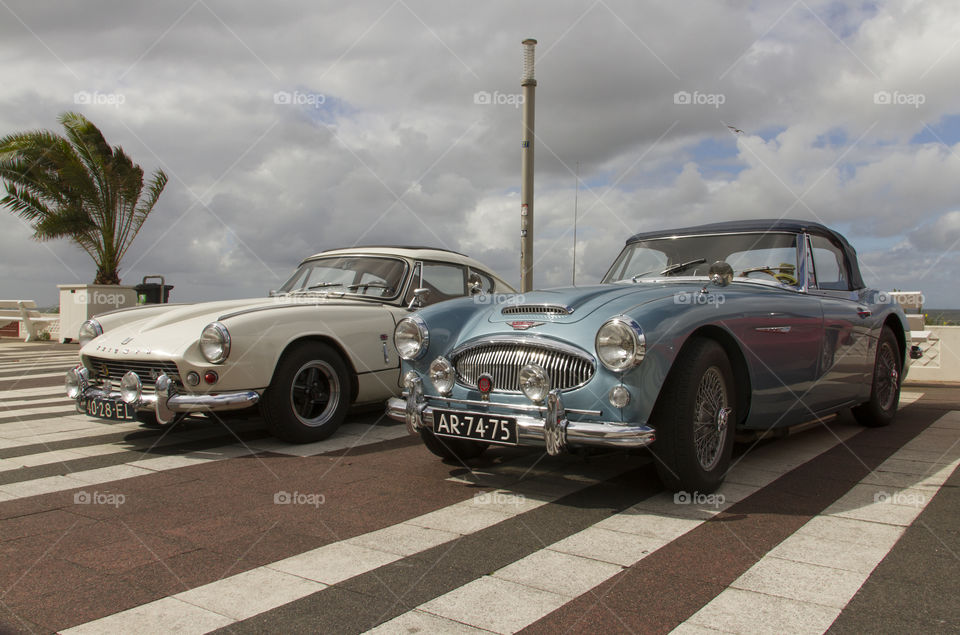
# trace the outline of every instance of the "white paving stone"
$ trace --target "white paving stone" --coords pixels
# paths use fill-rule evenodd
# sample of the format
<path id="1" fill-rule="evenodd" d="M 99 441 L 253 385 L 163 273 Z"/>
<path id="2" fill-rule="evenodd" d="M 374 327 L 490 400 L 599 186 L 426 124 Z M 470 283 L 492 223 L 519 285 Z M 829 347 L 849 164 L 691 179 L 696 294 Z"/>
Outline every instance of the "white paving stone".
<path id="1" fill-rule="evenodd" d="M 548 546 L 552 550 L 625 566 L 631 565 L 668 543 L 670 539 L 639 534 L 628 534 L 595 527 L 591 527 Z"/>
<path id="2" fill-rule="evenodd" d="M 768 553 L 769 556 L 793 561 L 869 574 L 886 555 L 898 537 L 894 534 L 887 536 L 887 540 L 862 541 L 852 545 L 848 542 L 837 541 L 811 535 L 795 533 L 782 542 Z"/>
<path id="3" fill-rule="evenodd" d="M 403 523 L 364 534 L 347 540 L 347 543 L 404 556 L 408 556 L 456 539 L 460 538 L 460 534 Z"/>
<path id="4" fill-rule="evenodd" d="M 341 542 L 328 545 L 272 563 L 268 567 L 272 569 L 302 577 L 329 585 L 334 584 L 400 559 L 399 555 L 362 547 L 358 545 Z"/>
<path id="5" fill-rule="evenodd" d="M 171 597 L 167 597 L 132 609 L 61 631 L 62 635 L 102 635 L 110 633 L 136 633 L 140 635 L 164 635 L 170 633 L 176 633 L 182 635 L 198 635 L 229 625 L 235 621 L 230 618 L 201 608 Z"/>
<path id="6" fill-rule="evenodd" d="M 408 520 L 408 524 L 420 526 L 458 534 L 465 534 L 474 532 L 507 520 L 511 516 L 502 512 L 460 505 L 455 505 L 431 512 Z"/>
<path id="7" fill-rule="evenodd" d="M 324 589 L 327 585 L 298 576 L 262 567 L 261 567 L 172 596 L 182 601 L 237 620 L 242 620 Z"/>
<path id="8" fill-rule="evenodd" d="M 728 588 L 689 619 L 688 623 L 710 629 L 717 629 L 724 632 L 756 634 L 760 635 L 807 634 L 822 635 L 830 626 L 841 611 L 836 608 L 738 589 Z"/>
<path id="9" fill-rule="evenodd" d="M 566 603 L 570 598 L 488 576 L 484 576 L 422 605 L 420 609 L 452 620 L 498 633 L 513 633 L 519 630 Z"/>
<path id="10" fill-rule="evenodd" d="M 533 553 L 491 574 L 494 577 L 568 597 L 572 599 L 586 592 L 622 571 L 622 567 L 618 565 L 551 550 L 545 549 Z"/>
<path id="11" fill-rule="evenodd" d="M 490 633 L 490 631 L 480 629 L 418 610 L 414 610 L 403 614 L 376 627 L 366 632 L 375 635 L 410 635 L 422 633 L 426 634 L 465 635 L 476 635 Z"/>
<path id="12" fill-rule="evenodd" d="M 768 554 L 731 584 L 731 587 L 811 603 L 842 609 L 859 589 L 869 574 L 781 559 Z"/>

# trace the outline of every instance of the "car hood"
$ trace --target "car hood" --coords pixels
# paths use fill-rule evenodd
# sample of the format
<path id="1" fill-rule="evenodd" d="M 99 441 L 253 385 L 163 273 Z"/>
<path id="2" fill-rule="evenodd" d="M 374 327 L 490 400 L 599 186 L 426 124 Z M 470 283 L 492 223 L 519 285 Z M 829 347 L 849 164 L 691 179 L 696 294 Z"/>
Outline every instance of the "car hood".
<path id="1" fill-rule="evenodd" d="M 660 283 L 643 283 L 626 285 L 600 285 L 584 287 L 574 287 L 543 290 L 511 297 L 507 301 L 490 307 L 487 313 L 487 321 L 497 324 L 530 321 L 544 321 L 560 323 L 572 323 L 584 320 L 598 311 L 602 311 L 604 319 L 625 311 L 632 307 L 672 296 L 680 285 Z"/>
<path id="2" fill-rule="evenodd" d="M 166 311 L 155 305 L 133 309 L 104 316 L 105 333 L 91 341 L 81 350 L 82 354 L 96 355 L 147 354 L 159 358 L 174 358 L 180 356 L 198 340 L 204 327 L 213 321 L 224 321 L 229 328 L 231 318 L 254 312 L 287 310 L 294 306 L 352 305 L 370 305 L 366 301 L 323 296 L 287 298 L 279 297 L 220 301 L 170 306 Z M 122 319 L 121 323 L 114 326 L 109 325 L 108 319 Z"/>

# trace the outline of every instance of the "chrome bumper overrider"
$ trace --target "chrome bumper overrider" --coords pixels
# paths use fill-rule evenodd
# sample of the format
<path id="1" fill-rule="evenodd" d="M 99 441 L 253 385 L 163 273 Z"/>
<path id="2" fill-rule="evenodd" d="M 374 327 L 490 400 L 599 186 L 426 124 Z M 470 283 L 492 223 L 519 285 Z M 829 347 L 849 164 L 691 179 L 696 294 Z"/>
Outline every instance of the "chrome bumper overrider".
<path id="1" fill-rule="evenodd" d="M 217 394 L 178 394 L 175 383 L 164 373 L 156 379 L 154 394 L 139 394 L 135 400 L 128 403 L 138 410 L 153 410 L 161 423 L 170 422 L 177 413 L 189 413 L 238 410 L 253 406 L 259 402 L 261 396 L 254 390 L 230 392 Z M 84 367 L 77 367 L 67 372 L 68 382 L 72 379 L 78 383 L 78 391 L 75 397 L 78 411 L 83 412 L 82 404 L 84 400 L 93 398 L 123 400 L 120 391 L 90 385 L 89 374 Z"/>
<path id="2" fill-rule="evenodd" d="M 494 408 L 517 420 L 519 445 L 544 445 L 549 455 L 556 455 L 571 447 L 589 447 L 638 448 L 650 445 L 655 439 L 655 429 L 645 425 L 630 426 L 617 422 L 588 422 L 567 420 L 567 414 L 587 411 L 565 410 L 560 392 L 555 390 L 548 395 L 545 406 L 500 404 L 493 402 L 481 402 L 441 398 L 430 398 L 447 403 L 483 407 L 470 409 L 474 411 Z M 392 419 L 406 423 L 411 434 L 417 434 L 421 427 L 434 428 L 434 408 L 428 404 L 422 390 L 422 383 L 418 380 L 405 394 L 405 398 L 390 398 L 387 403 L 386 414 Z M 535 413 L 519 415 L 518 411 Z"/>

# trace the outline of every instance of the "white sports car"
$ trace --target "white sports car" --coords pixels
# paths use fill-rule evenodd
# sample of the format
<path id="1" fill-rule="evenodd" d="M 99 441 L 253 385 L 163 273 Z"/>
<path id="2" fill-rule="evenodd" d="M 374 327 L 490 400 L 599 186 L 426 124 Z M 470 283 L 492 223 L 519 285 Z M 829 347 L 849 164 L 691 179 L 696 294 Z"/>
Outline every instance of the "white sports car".
<path id="1" fill-rule="evenodd" d="M 291 442 L 308 442 L 328 438 L 342 423 L 351 404 L 380 402 L 399 393 L 399 357 L 391 337 L 397 322 L 414 309 L 455 297 L 474 295 L 483 303 L 492 295 L 514 290 L 477 261 L 452 251 L 415 247 L 364 247 L 326 251 L 304 260 L 283 286 L 267 298 L 186 304 L 155 304 L 105 313 L 85 322 L 80 329 L 80 364 L 66 373 L 65 385 L 68 396 L 76 400 L 78 410 L 94 417 L 166 424 L 192 413 L 238 410 L 258 404 L 274 435 Z"/>

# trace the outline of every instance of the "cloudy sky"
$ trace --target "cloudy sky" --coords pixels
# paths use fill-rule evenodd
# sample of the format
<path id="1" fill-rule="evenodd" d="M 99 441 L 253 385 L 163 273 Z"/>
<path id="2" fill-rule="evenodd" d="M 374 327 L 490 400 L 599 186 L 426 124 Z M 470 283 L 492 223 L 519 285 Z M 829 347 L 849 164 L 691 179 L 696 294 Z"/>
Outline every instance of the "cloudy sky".
<path id="1" fill-rule="evenodd" d="M 960 15 L 957 0 L 870 2 L 696 0 L 669 2 L 622 0 L 465 3 L 434 0 L 260 2 L 216 0 L 172 0 L 164 2 L 0 0 L 0 135 L 36 128 L 58 129 L 58 113 L 81 111 L 149 172 L 162 167 L 171 182 L 123 263 L 121 278 L 132 285 L 148 274 L 164 274 L 177 301 L 259 296 L 282 283 L 301 258 L 324 249 L 359 244 L 405 243 L 441 246 L 471 254 L 519 285 L 520 76 L 523 38 L 537 38 L 535 286 L 568 285 L 572 277 L 574 200 L 578 192 L 577 283 L 597 281 L 632 232 L 728 219 L 782 217 L 818 220 L 843 231 L 858 250 L 868 285 L 925 291 L 927 307 L 960 308 L 955 279 L 960 273 Z M 3 208 L 0 212 L 1 296 L 57 304 L 56 284 L 92 282 L 96 269 L 87 255 L 66 241 L 37 243 L 24 222 Z"/>

